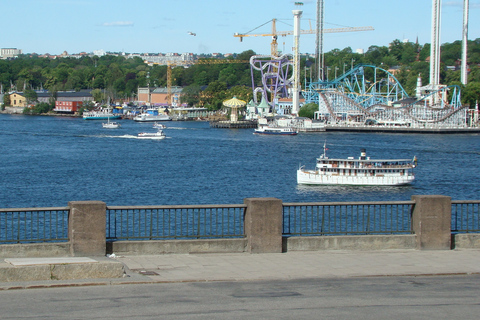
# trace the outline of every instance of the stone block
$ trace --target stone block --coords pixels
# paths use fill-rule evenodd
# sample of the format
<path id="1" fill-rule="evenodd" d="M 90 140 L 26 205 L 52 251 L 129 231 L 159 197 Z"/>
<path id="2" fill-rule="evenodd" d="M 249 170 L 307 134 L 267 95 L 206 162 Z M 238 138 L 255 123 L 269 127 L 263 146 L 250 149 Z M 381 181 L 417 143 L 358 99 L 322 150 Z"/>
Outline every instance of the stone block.
<path id="1" fill-rule="evenodd" d="M 282 240 L 283 206 L 281 199 L 271 198 L 248 198 L 243 200 L 247 207 L 246 213 L 244 219 L 245 232 L 247 240 L 247 244 L 246 251 L 252 253 L 282 253 Z"/>

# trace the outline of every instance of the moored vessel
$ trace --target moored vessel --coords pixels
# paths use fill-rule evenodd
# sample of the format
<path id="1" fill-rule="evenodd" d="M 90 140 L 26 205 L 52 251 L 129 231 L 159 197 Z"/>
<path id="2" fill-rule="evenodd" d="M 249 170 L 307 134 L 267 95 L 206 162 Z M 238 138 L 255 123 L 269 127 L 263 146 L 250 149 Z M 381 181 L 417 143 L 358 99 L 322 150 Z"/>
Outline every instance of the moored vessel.
<path id="1" fill-rule="evenodd" d="M 324 150 L 322 155 L 317 159 L 315 169 L 313 170 L 306 170 L 303 165 L 297 171 L 297 183 L 308 185 L 357 185 L 361 186 L 372 185 L 397 186 L 410 184 L 414 181 L 415 177 L 413 170 L 416 166 L 417 162 L 416 156 L 412 159 L 382 159 L 374 160 L 366 156 L 366 150 L 361 148 L 361 154 L 359 158 L 349 157 L 345 159 L 327 157 L 326 153 L 327 149 L 324 143 Z"/>
<path id="2" fill-rule="evenodd" d="M 279 127 L 263 126 L 259 126 L 259 127 L 255 129 L 254 133 L 257 134 L 279 135 L 294 135 L 298 134 L 298 131 L 290 127 Z"/>
<path id="3" fill-rule="evenodd" d="M 139 122 L 146 122 L 165 121 L 171 121 L 172 119 L 167 113 L 163 113 L 157 108 L 150 108 L 135 117 L 134 116 L 133 120 Z"/>
<path id="4" fill-rule="evenodd" d="M 84 112 L 83 115 L 83 119 L 86 120 L 104 120 L 115 119 L 119 119 L 122 117 L 119 115 L 111 113 L 113 112 L 109 109 L 99 109 L 101 110 L 96 110 Z"/>

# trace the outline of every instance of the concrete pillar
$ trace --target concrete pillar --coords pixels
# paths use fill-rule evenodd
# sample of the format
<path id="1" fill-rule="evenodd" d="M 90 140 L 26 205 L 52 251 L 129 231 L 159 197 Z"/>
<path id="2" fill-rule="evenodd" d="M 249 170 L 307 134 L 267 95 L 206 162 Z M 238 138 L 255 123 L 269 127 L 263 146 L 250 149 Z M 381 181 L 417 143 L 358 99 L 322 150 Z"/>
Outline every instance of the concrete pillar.
<path id="1" fill-rule="evenodd" d="M 247 239 L 247 247 L 246 251 L 252 253 L 282 253 L 282 231 L 283 209 L 282 200 L 274 198 L 247 198 L 243 200 L 247 207 L 244 219 L 244 226 Z"/>
<path id="2" fill-rule="evenodd" d="M 106 253 L 106 203 L 99 201 L 74 201 L 67 203 L 70 208 L 68 231 L 70 244 L 70 252 L 72 256 L 104 256 Z"/>
<path id="3" fill-rule="evenodd" d="M 438 195 L 413 195 L 411 198 L 415 203 L 412 215 L 412 229 L 416 235 L 417 249 L 442 250 L 451 250 L 451 197 Z"/>

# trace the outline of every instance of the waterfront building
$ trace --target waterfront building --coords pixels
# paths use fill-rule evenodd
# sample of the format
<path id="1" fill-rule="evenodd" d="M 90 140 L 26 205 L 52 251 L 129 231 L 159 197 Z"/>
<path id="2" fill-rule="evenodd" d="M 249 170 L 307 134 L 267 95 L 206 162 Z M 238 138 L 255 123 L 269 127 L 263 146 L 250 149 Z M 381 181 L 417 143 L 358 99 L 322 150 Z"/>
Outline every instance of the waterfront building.
<path id="1" fill-rule="evenodd" d="M 171 97 L 169 102 L 168 97 L 168 88 L 164 87 L 163 88 L 145 87 L 139 87 L 137 92 L 138 102 L 142 104 L 154 106 L 162 106 L 166 107 L 169 106 L 174 107 L 187 106 L 180 103 L 182 102 L 180 101 L 183 89 L 182 87 L 171 87 Z"/>
<path id="2" fill-rule="evenodd" d="M 52 111 L 63 113 L 76 113 L 82 106 L 82 101 L 56 101 L 55 103 L 55 107 Z"/>
<path id="3" fill-rule="evenodd" d="M 27 104 L 26 99 L 23 93 L 21 92 L 13 92 L 9 94 L 10 96 L 10 103 L 12 107 L 26 107 Z"/>

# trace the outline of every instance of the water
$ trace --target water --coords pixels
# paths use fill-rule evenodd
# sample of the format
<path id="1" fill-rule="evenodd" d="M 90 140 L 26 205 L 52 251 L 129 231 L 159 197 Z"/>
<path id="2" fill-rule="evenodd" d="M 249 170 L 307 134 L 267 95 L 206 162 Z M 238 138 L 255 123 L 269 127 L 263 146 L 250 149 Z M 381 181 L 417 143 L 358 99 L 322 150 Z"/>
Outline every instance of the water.
<path id="1" fill-rule="evenodd" d="M 433 134 L 338 133 L 302 133 L 296 136 L 261 136 L 252 134 L 254 129 L 235 130 L 210 128 L 206 122 L 167 122 L 166 140 L 136 140 L 136 133 L 153 130 L 151 123 L 138 123 L 123 119 L 121 129 L 103 129 L 100 121 L 86 121 L 80 118 L 0 115 L 0 173 L 1 179 L 0 208 L 67 206 L 68 201 L 83 200 L 100 200 L 112 205 L 220 204 L 242 203 L 245 197 L 275 197 L 287 202 L 408 200 L 413 194 L 438 194 L 451 196 L 455 200 L 480 199 L 480 134 L 441 135 Z M 301 163 L 313 169 L 316 157 L 320 155 L 326 139 L 330 157 L 359 156 L 360 148 L 367 148 L 367 156 L 375 158 L 419 158 L 418 166 L 415 170 L 417 179 L 414 185 L 399 187 L 311 186 L 296 186 L 296 170 Z"/>

